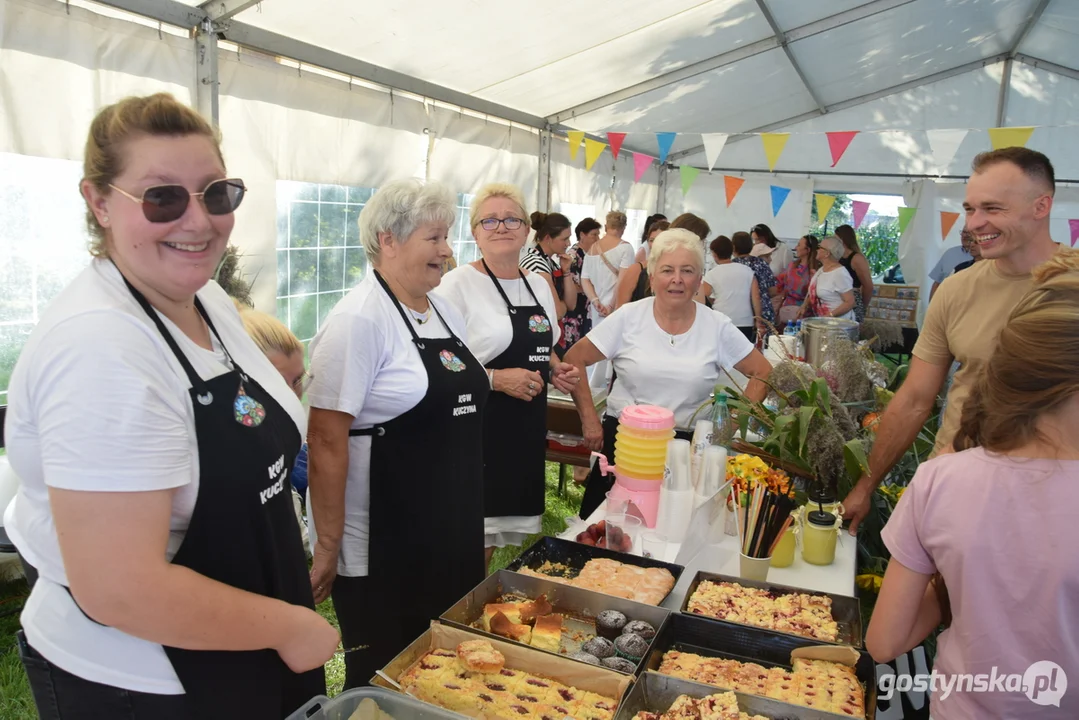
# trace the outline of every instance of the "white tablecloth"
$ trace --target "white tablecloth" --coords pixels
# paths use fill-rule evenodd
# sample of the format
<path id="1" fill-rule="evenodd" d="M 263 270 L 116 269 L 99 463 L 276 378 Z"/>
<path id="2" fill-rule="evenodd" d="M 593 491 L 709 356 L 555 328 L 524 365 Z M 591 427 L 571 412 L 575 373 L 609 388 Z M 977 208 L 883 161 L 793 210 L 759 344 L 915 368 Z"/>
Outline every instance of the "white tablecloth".
<path id="1" fill-rule="evenodd" d="M 840 535 L 837 542 L 835 562 L 827 566 L 812 565 L 801 560 L 800 549 L 796 551 L 794 563 L 786 568 L 770 568 L 767 581 L 774 584 L 802 588 L 807 590 L 855 597 L 856 551 L 856 539 L 844 531 Z M 661 606 L 677 612 L 681 608 L 690 584 L 698 571 L 703 571 L 731 576 L 739 576 L 739 553 L 737 537 L 724 535 L 721 542 L 707 546 L 688 563 L 674 590 Z M 588 526 L 606 517 L 606 502 L 586 520 L 575 523 L 560 536 L 571 541 Z M 676 543 L 668 543 L 665 557 L 657 559 L 673 563 L 681 546 Z M 638 538 L 635 545 L 635 553 L 640 554 L 642 541 Z"/>

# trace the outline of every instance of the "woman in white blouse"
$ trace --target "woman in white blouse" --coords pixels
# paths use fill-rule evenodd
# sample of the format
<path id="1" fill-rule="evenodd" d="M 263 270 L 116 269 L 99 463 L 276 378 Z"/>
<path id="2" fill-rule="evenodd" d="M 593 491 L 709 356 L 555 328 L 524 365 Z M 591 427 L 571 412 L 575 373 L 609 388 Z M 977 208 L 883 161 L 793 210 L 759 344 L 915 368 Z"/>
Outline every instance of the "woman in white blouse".
<path id="1" fill-rule="evenodd" d="M 628 405 L 645 404 L 668 408 L 675 414 L 676 429 L 683 438 L 691 432 L 690 419 L 697 408 L 709 398 L 715 386 L 727 380 L 723 369 L 735 368 L 750 379 L 744 395 L 755 401 L 763 400 L 767 390 L 762 380 L 771 372 L 771 365 L 727 317 L 693 300 L 703 279 L 704 253 L 698 236 L 682 228 L 662 232 L 653 243 L 648 270 L 653 296 L 621 307 L 570 350 L 565 359 L 581 369 L 609 358 L 617 372 L 602 422 L 595 411 L 591 391 L 585 383 L 578 384 L 572 394 L 580 414 L 585 440 L 594 451 L 602 449 L 612 464 L 614 437 L 620 412 Z M 612 483 L 593 470 L 581 509 L 581 517 L 587 517 L 603 500 Z"/>
<path id="2" fill-rule="evenodd" d="M 528 234 L 528 216 L 521 191 L 513 185 L 491 184 L 479 190 L 470 207 L 470 225 L 483 259 L 462 266 L 446 275 L 436 294 L 464 316 L 469 347 L 488 372 L 491 393 L 483 415 L 484 528 L 487 563 L 496 547 L 522 544 L 528 535 L 540 532 L 545 503 L 546 401 L 548 379 L 562 392 L 570 393 L 579 376 L 574 366 L 560 362 L 551 351 L 560 338 L 554 299 L 546 277 L 520 269 L 517 261 Z"/>
<path id="3" fill-rule="evenodd" d="M 615 296 L 621 271 L 633 264 L 634 250 L 630 243 L 621 238 L 628 223 L 627 217 L 623 212 L 613 211 L 606 215 L 605 236 L 591 248 L 586 256 L 582 277 L 582 287 L 591 304 L 592 322 L 594 328 L 614 310 Z"/>
<path id="4" fill-rule="evenodd" d="M 829 236 L 821 240 L 817 253 L 817 258 L 821 265 L 812 278 L 799 317 L 832 317 L 851 320 L 855 320 L 853 309 L 855 304 L 853 277 L 840 262 L 846 250 L 843 242 L 835 236 Z"/>

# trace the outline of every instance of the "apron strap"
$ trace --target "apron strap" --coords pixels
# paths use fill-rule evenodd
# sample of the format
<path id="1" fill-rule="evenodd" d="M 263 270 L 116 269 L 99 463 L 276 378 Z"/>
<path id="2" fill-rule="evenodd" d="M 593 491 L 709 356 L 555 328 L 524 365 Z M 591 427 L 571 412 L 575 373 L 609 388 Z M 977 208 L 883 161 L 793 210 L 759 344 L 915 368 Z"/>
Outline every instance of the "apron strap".
<path id="1" fill-rule="evenodd" d="M 385 428 L 380 426 L 375 426 L 375 427 L 356 429 L 350 429 L 348 433 L 349 437 L 364 436 L 378 436 L 380 437 L 385 435 Z"/>
<path id="2" fill-rule="evenodd" d="M 377 281 L 392 301 L 408 331 L 412 337 L 414 343 L 418 349 L 422 350 L 426 347 L 422 339 L 418 335 L 409 320 L 405 314 L 400 302 L 393 293 L 384 279 L 377 269 L 373 269 Z M 446 322 L 438 309 L 436 304 L 428 297 L 428 301 L 435 314 L 448 332 L 450 337 L 460 346 L 464 345 Z"/>
<path id="3" fill-rule="evenodd" d="M 488 266 L 484 258 L 480 260 L 483 266 L 505 303 L 510 314 L 515 315 L 517 311 L 516 307 L 512 305 L 498 280 Z M 542 306 L 519 267 L 518 272 L 521 279 L 536 305 Z"/>

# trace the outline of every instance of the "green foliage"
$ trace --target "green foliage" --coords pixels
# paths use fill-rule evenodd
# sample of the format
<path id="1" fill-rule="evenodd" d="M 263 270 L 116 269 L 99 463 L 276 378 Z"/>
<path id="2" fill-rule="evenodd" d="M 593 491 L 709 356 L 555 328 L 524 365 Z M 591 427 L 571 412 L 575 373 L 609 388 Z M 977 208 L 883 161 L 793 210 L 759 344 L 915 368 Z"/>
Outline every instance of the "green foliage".
<path id="1" fill-rule="evenodd" d="M 897 218 L 883 218 L 864 224 L 856 230 L 856 237 L 874 276 L 881 275 L 888 269 L 898 263 L 898 254 L 899 230 Z M 828 233 L 833 232 L 835 227 L 842 224 L 853 224 L 852 209 L 852 200 L 848 194 L 836 194 L 836 201 L 825 219 Z M 824 234 L 825 224 L 818 216 L 815 196 L 812 205 L 810 221 L 811 230 L 817 234 Z"/>

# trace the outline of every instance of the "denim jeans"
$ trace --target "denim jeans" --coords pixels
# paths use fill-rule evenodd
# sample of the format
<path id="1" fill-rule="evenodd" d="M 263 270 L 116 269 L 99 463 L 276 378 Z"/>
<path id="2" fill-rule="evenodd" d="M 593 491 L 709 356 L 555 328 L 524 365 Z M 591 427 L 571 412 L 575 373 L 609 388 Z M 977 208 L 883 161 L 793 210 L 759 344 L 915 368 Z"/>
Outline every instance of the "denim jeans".
<path id="1" fill-rule="evenodd" d="M 19 651 L 41 720 L 191 720 L 184 695 L 164 695 L 135 692 L 82 679 L 53 665 L 26 642 L 25 636 L 21 630 L 17 634 Z"/>

